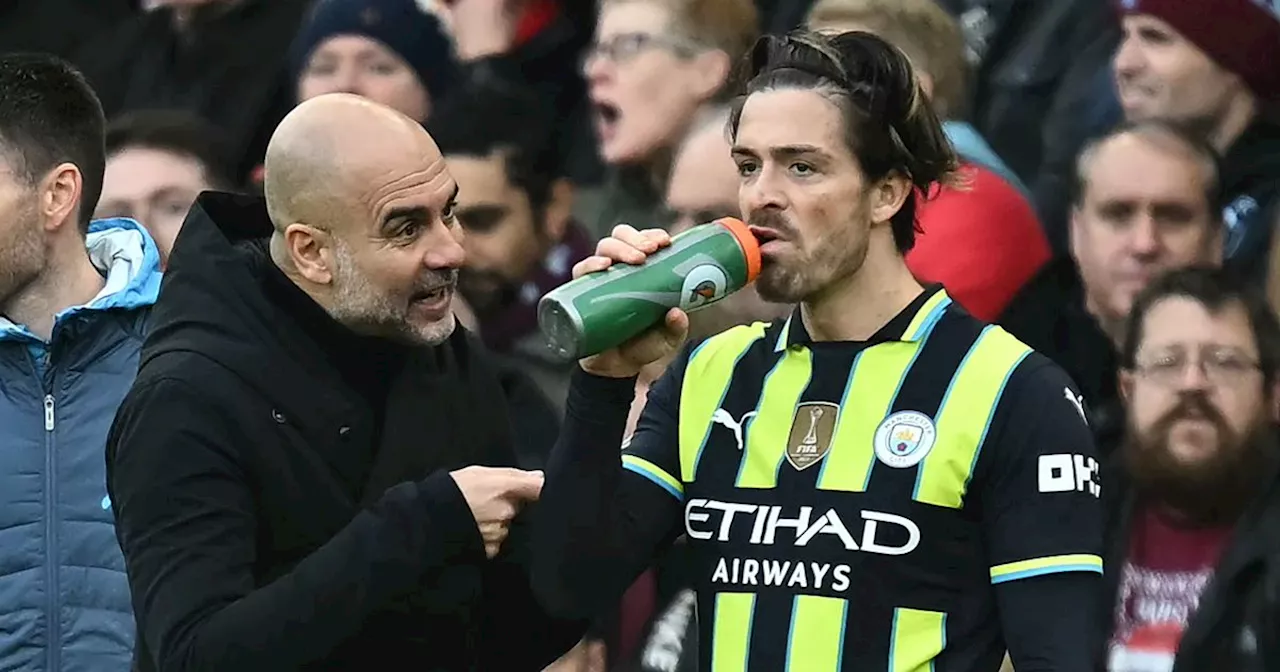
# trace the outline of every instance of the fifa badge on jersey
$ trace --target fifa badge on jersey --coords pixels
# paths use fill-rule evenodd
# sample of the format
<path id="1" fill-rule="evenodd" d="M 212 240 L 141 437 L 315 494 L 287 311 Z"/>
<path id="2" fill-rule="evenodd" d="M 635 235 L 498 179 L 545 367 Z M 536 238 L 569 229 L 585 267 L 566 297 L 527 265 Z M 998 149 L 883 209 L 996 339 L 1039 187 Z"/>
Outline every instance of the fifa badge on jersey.
<path id="1" fill-rule="evenodd" d="M 933 447 L 936 439 L 936 428 L 931 418 L 921 413 L 913 411 L 900 411 L 889 416 L 879 425 L 874 436 L 874 451 L 879 461 L 890 467 L 899 468 L 906 468 L 916 465 L 924 459 Z"/>
<path id="2" fill-rule="evenodd" d="M 796 470 L 803 470 L 822 460 L 830 451 L 840 406 L 827 402 L 806 402 L 798 405 L 794 414 L 787 445 L 786 458 Z"/>

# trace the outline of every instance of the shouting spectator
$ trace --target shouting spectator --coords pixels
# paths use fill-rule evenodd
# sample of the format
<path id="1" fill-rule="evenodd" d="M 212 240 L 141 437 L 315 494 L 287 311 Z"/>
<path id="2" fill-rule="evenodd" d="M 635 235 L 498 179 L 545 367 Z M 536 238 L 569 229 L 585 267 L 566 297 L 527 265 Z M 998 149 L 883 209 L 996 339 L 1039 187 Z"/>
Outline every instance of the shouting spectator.
<path id="1" fill-rule="evenodd" d="M 1274 218 L 1280 210 L 1280 126 L 1263 112 L 1280 101 L 1280 7 L 1269 0 L 1122 0 L 1124 37 L 1114 59 L 1115 80 L 1127 119 L 1161 118 L 1183 124 L 1204 135 L 1223 157 L 1222 178 L 1226 232 L 1224 248 L 1228 264 L 1261 283 L 1264 274 Z"/>
<path id="2" fill-rule="evenodd" d="M 958 303 L 979 319 L 994 320 L 1014 296 L 1050 259 L 1050 248 L 1022 185 L 972 125 L 959 120 L 967 94 L 963 35 L 955 20 L 934 0 L 820 0 L 809 17 L 810 28 L 825 30 L 863 30 L 876 34 L 898 47 L 910 58 L 929 101 L 944 124 L 944 131 L 962 159 L 960 174 L 963 188 L 943 185 L 928 199 L 920 199 L 917 214 L 920 230 L 915 247 L 907 254 L 907 263 L 914 274 L 925 282 L 941 282 Z"/>
<path id="3" fill-rule="evenodd" d="M 757 14 L 751 0 L 606 0 L 602 5 L 594 45 L 588 48 L 585 68 L 600 154 L 611 169 L 603 187 L 582 192 L 576 207 L 580 219 L 596 236 L 605 236 L 621 221 L 644 227 L 667 223 L 659 221 L 662 193 L 673 150 L 704 103 L 727 96 L 726 86 L 734 64 L 747 51 L 757 33 Z"/>
<path id="4" fill-rule="evenodd" d="M 160 249 L 162 264 L 166 261 L 188 211 L 200 192 L 207 190 L 231 191 L 235 183 L 220 131 L 192 114 L 181 111 L 157 110 L 129 113 L 109 124 L 106 134 L 106 168 L 102 194 L 95 217 L 128 217 L 143 223 Z"/>
<path id="5" fill-rule="evenodd" d="M 1259 293 L 1223 270 L 1185 269 L 1158 279 L 1136 300 L 1124 343 L 1120 384 L 1129 413 L 1118 477 L 1107 480 L 1113 505 L 1107 560 L 1111 609 L 1109 667 L 1113 672 L 1218 672 L 1260 672 L 1280 669 L 1280 568 L 1275 561 L 1280 555 L 1280 441 L 1275 424 L 1276 378 L 1280 360 L 1280 326 Z"/>
<path id="6" fill-rule="evenodd" d="M 125 219 L 89 222 L 103 183 L 103 111 L 93 91 L 71 66 L 47 56 L 4 56 L 0 58 L 0 280 L 0 594 L 6 596 L 0 615 L 0 669 L 129 671 L 134 634 L 124 563 L 112 528 L 111 501 L 106 495 L 102 448 L 117 407 L 133 381 L 144 336 L 143 328 L 160 283 L 156 248 L 140 225 Z"/>
<path id="7" fill-rule="evenodd" d="M 1001 323 L 1019 338 L 1061 364 L 1081 387 L 1092 411 L 1091 423 L 1104 456 L 1115 446 L 1122 424 L 1115 383 L 1116 357 L 1135 297 L 1152 279 L 1169 270 L 1190 265 L 1220 264 L 1222 252 L 1221 187 L 1215 151 L 1198 136 L 1161 121 L 1129 123 L 1086 146 L 1078 159 L 1070 235 L 1073 260 L 1057 261 L 1036 279 L 1008 310 Z"/>

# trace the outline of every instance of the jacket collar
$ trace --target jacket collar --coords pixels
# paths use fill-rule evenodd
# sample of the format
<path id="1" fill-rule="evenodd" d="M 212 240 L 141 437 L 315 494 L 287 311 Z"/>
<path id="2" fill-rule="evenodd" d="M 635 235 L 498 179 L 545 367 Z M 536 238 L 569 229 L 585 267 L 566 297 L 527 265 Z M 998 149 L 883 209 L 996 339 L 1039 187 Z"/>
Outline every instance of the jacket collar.
<path id="1" fill-rule="evenodd" d="M 156 303 L 162 278 L 158 249 L 150 236 L 138 222 L 124 217 L 91 221 L 86 239 L 86 249 L 92 264 L 105 278 L 104 288 L 89 302 L 63 310 L 55 316 L 55 327 L 70 316 L 97 313 L 113 310 L 127 310 L 148 307 Z M 25 327 L 0 316 L 0 340 L 15 339 L 31 340 L 37 338 Z"/>

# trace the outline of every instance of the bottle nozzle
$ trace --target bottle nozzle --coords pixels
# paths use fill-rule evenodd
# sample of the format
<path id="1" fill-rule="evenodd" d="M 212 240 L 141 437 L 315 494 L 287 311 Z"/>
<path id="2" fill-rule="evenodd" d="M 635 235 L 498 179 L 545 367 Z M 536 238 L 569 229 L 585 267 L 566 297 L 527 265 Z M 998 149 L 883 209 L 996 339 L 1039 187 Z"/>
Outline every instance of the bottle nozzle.
<path id="1" fill-rule="evenodd" d="M 753 282 L 759 274 L 761 266 L 761 255 L 759 242 L 751 232 L 747 225 L 739 219 L 732 217 L 722 217 L 713 222 L 722 226 L 732 233 L 742 249 L 745 257 L 747 272 L 747 283 Z"/>

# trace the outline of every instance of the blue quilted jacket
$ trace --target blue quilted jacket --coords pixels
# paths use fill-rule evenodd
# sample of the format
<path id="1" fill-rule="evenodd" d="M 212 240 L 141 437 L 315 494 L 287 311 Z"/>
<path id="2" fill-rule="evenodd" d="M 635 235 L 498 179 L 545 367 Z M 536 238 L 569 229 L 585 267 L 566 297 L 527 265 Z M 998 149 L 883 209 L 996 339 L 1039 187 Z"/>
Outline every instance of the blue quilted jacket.
<path id="1" fill-rule="evenodd" d="M 154 243 L 138 223 L 124 219 L 93 221 L 86 242 L 91 260 L 107 279 L 103 290 L 92 302 L 57 314 L 49 343 L 0 315 L 0 670 L 60 672 L 129 670 L 135 629 L 123 560 L 113 528 L 113 516 L 105 485 L 105 439 L 117 408 L 134 379 L 147 316 L 160 287 L 159 257 Z"/>

